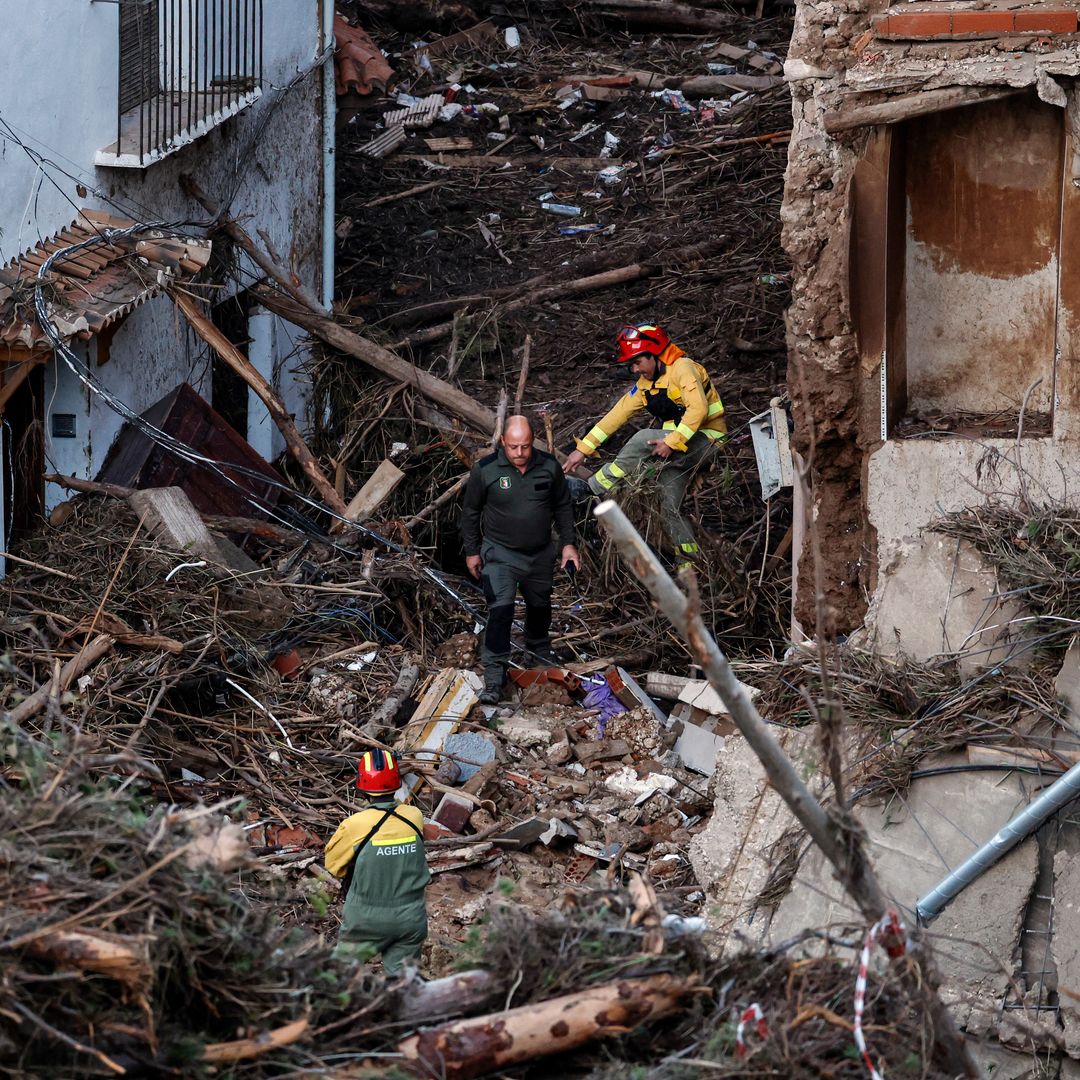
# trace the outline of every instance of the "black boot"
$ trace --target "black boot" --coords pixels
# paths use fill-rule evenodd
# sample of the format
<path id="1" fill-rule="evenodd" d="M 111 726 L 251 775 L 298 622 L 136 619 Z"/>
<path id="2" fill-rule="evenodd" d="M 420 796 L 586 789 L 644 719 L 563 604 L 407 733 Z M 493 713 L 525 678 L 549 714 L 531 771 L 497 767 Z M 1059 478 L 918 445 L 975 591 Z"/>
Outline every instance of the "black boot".
<path id="1" fill-rule="evenodd" d="M 479 696 L 478 700 L 481 705 L 495 705 L 501 700 L 503 687 L 505 680 L 505 666 L 501 664 L 485 664 L 484 687 Z"/>

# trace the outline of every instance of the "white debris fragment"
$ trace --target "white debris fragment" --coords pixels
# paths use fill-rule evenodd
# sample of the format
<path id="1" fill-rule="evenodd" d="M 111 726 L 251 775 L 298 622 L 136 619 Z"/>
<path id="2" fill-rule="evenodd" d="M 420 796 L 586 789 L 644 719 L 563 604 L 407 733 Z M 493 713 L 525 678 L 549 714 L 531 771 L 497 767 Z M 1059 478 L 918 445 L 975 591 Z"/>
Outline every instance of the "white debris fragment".
<path id="1" fill-rule="evenodd" d="M 650 773 L 643 779 L 638 779 L 635 769 L 630 766 L 625 766 L 605 779 L 605 787 L 615 794 L 628 799 L 636 799 L 642 796 L 660 791 L 669 791 L 677 785 L 676 778 L 658 773 Z"/>

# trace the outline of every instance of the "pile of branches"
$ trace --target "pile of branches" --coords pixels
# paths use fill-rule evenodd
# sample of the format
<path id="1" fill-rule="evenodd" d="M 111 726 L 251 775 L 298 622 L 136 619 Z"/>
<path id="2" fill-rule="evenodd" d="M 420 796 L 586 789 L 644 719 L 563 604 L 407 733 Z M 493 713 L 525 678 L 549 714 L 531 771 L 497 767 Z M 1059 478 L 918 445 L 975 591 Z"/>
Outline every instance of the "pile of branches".
<path id="1" fill-rule="evenodd" d="M 246 1076 L 263 1077 L 373 1056 L 399 1061 L 405 1075 L 434 1076 L 444 1067 L 424 1060 L 425 1045 L 456 1046 L 450 1016 L 480 1013 L 474 1031 L 527 1016 L 547 1001 L 563 1016 L 571 1002 L 622 1001 L 636 989 L 655 988 L 666 1008 L 634 1017 L 619 1042 L 620 1066 L 651 1063 L 671 1079 L 697 1074 L 688 1059 L 708 1060 L 724 1075 L 744 1075 L 748 1064 L 735 1052 L 737 1018 L 752 1001 L 760 1004 L 769 1037 L 748 1037 L 752 1065 L 796 1077 L 857 1075 L 846 1014 L 855 978 L 849 949 L 810 961 L 792 959 L 785 950 L 713 963 L 697 937 L 664 932 L 653 893 L 597 892 L 537 919 L 516 903 L 501 904 L 466 946 L 460 963 L 483 970 L 472 977 L 483 989 L 422 1011 L 417 986 L 332 960 L 326 941 L 306 931 L 282 929 L 280 902 L 249 902 L 243 832 L 219 815 L 233 805 L 186 811 L 163 807 L 148 813 L 139 782 L 115 776 L 95 781 L 83 767 L 80 746 L 61 741 L 46 758 L 22 732 L 7 726 L 0 741 L 0 848 L 3 864 L 0 922 L 0 1068 L 23 1075 L 203 1075 L 214 1069 L 242 1067 Z M 867 1003 L 867 1027 L 896 1076 L 935 1075 L 919 1069 L 926 1034 L 892 979 L 875 977 Z M 454 1076 L 480 1076 L 498 1063 L 468 1060 Z M 606 1054 L 596 1052 L 594 1076 L 610 1076 Z M 409 1032 L 444 1021 L 417 1038 Z"/>
<path id="2" fill-rule="evenodd" d="M 953 662 L 920 662 L 906 657 L 892 658 L 850 646 L 827 649 L 824 666 L 819 652 L 796 651 L 785 662 L 738 665 L 741 677 L 763 689 L 757 707 L 775 723 L 790 727 L 814 726 L 829 709 L 846 721 L 845 736 L 848 784 L 855 799 L 906 792 L 925 757 L 970 745 L 1015 745 L 1024 739 L 1019 719 L 1034 714 L 1065 729 L 1063 708 L 1053 693 L 1053 678 L 1060 661 L 1047 656 L 1026 669 L 1002 666 L 964 678 Z"/>
<path id="3" fill-rule="evenodd" d="M 1004 586 L 999 598 L 1014 600 L 1044 619 L 1059 621 L 1056 626 L 1048 622 L 1044 629 L 1073 633 L 1072 629 L 1060 627 L 1060 620 L 1080 620 L 1080 511 L 1060 503 L 1028 508 L 1000 503 L 989 503 L 947 515 L 933 524 L 934 531 L 969 542 L 991 562 Z"/>

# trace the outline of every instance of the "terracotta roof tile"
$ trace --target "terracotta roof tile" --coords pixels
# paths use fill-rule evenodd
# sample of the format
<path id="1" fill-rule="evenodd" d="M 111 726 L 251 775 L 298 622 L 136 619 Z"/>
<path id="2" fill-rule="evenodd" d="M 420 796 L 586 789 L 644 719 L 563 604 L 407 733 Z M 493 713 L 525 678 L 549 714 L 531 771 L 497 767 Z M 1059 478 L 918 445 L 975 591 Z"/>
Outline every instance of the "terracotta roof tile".
<path id="1" fill-rule="evenodd" d="M 156 230 L 146 230 L 110 243 L 103 238 L 53 265 L 47 278 L 46 298 L 52 320 L 64 338 L 89 338 L 158 293 L 170 282 L 191 277 L 207 265 L 211 249 L 211 242 Z M 0 268 L 0 345 L 33 347 L 47 340 L 33 313 L 33 298 L 38 270 L 51 253 L 94 237 L 102 227 L 126 228 L 136 223 L 98 211 L 84 210 L 72 225 Z"/>
<path id="2" fill-rule="evenodd" d="M 339 96 L 351 91 L 361 95 L 370 94 L 374 88 L 384 90 L 395 75 L 381 51 L 363 28 L 351 26 L 338 14 L 334 21 L 334 31 L 336 43 L 335 58 L 336 92 Z"/>

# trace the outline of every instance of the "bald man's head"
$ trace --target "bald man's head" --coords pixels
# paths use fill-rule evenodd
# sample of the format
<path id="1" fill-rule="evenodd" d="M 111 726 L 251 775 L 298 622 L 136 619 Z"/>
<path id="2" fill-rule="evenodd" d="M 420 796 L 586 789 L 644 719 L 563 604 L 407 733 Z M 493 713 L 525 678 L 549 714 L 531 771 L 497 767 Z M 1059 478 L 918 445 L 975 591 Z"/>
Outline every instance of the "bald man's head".
<path id="1" fill-rule="evenodd" d="M 500 440 L 508 461 L 517 468 L 524 469 L 527 465 L 532 455 L 533 435 L 532 427 L 528 419 L 521 415 L 512 415 L 507 420 Z"/>

